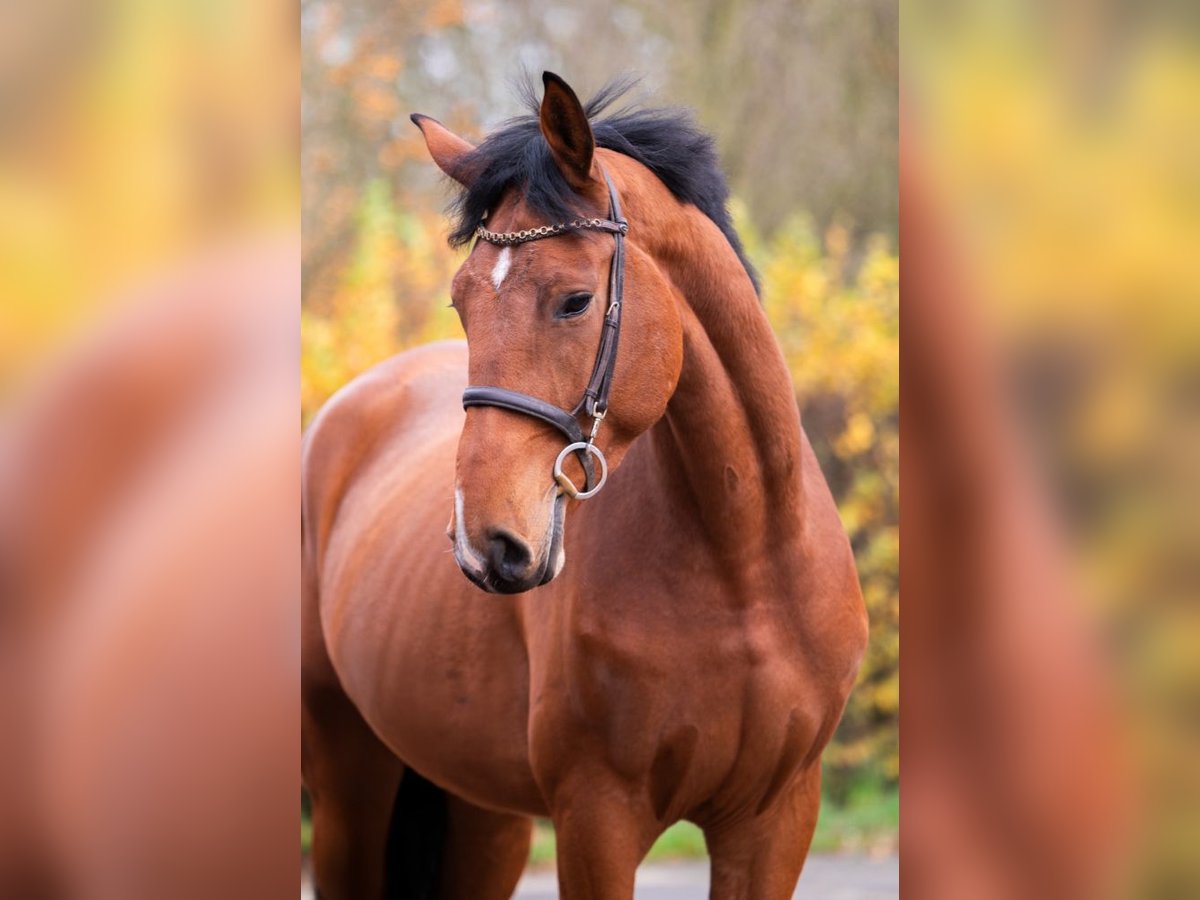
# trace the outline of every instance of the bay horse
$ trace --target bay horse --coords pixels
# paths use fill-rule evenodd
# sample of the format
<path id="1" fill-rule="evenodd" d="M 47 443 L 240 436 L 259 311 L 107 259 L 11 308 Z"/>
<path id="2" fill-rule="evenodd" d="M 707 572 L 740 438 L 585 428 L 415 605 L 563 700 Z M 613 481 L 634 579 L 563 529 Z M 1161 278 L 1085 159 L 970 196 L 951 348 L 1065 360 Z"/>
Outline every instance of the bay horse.
<path id="1" fill-rule="evenodd" d="M 631 898 L 639 862 L 666 827 L 684 818 L 703 829 L 711 861 L 712 898 L 790 898 L 804 862 L 818 814 L 821 754 L 841 716 L 866 645 L 867 625 L 851 549 L 800 420 L 792 385 L 725 206 L 727 191 L 711 141 L 680 111 L 635 109 L 600 116 L 619 92 L 606 88 L 585 108 L 562 78 L 545 72 L 541 104 L 474 146 L 430 117 L 414 115 L 433 161 L 462 188 L 453 243 L 478 238 L 451 285 L 467 341 L 426 346 L 389 359 L 348 384 L 319 413 L 305 437 L 302 467 L 302 772 L 312 802 L 314 879 L 324 900 L 383 896 L 497 899 L 511 895 L 527 860 L 533 816 L 554 821 L 560 895 L 571 900 Z"/>

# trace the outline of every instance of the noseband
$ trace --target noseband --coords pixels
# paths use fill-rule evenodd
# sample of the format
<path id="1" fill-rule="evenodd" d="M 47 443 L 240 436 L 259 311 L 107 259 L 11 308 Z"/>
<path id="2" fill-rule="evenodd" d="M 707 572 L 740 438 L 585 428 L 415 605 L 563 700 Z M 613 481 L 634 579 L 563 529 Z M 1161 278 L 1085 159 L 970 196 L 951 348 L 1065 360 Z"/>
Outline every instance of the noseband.
<path id="1" fill-rule="evenodd" d="M 605 314 L 599 346 L 592 373 L 582 398 L 573 410 L 567 411 L 530 395 L 493 386 L 470 386 L 463 392 L 463 407 L 491 406 L 531 416 L 556 428 L 564 434 L 570 443 L 559 453 L 552 471 L 556 482 L 564 493 L 573 498 L 583 500 L 592 497 L 603 487 L 608 474 L 606 459 L 594 442 L 599 427 L 607 412 L 612 379 L 619 341 L 624 277 L 624 240 L 629 224 L 622 218 L 617 191 L 605 172 L 610 202 L 609 218 L 577 219 L 567 222 L 514 232 L 491 232 L 481 225 L 475 231 L 478 238 L 496 245 L 509 246 L 534 241 L 580 230 L 595 230 L 611 233 L 615 241 L 615 248 L 610 267 L 609 304 Z M 585 490 L 580 490 L 561 469 L 564 461 L 571 452 L 577 454 L 586 475 Z M 582 412 L 592 419 L 590 432 L 585 436 L 577 418 Z M 597 480 L 592 460 L 593 455 L 599 463 L 600 474 Z"/>

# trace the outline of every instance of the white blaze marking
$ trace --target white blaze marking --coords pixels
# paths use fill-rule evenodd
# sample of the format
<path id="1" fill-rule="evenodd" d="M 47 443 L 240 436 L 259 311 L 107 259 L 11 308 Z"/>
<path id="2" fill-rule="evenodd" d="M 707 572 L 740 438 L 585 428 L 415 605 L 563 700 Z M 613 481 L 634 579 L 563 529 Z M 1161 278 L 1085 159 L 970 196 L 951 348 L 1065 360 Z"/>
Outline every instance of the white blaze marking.
<path id="1" fill-rule="evenodd" d="M 511 249 L 507 246 L 502 248 L 499 254 L 494 268 L 491 275 L 491 278 L 496 290 L 499 291 L 504 280 L 509 272 L 511 265 Z"/>
<path id="2" fill-rule="evenodd" d="M 565 504 L 560 504 L 558 490 L 553 486 L 549 492 L 550 511 L 548 525 L 542 551 L 543 558 L 549 553 L 553 545 L 555 533 L 560 524 L 559 519 L 560 510 L 565 509 Z M 550 562 L 553 577 L 557 577 L 565 563 L 565 556 L 564 541 L 560 541 L 556 551 L 555 558 Z"/>
<path id="3" fill-rule="evenodd" d="M 476 570 L 482 572 L 484 567 L 482 558 L 471 545 L 465 530 L 463 510 L 463 501 L 461 490 L 456 487 L 455 494 L 455 511 L 456 545 L 463 558 Z"/>

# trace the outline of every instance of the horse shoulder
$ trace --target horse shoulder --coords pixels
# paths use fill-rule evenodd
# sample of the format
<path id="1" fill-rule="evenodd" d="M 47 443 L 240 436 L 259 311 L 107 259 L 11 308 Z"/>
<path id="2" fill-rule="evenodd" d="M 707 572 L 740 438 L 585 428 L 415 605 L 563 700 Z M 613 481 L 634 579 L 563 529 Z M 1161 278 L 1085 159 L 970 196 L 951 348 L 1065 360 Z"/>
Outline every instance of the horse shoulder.
<path id="1" fill-rule="evenodd" d="M 319 558 L 325 548 L 342 500 L 355 480 L 368 476 L 373 459 L 382 452 L 391 452 L 407 432 L 420 431 L 423 424 L 456 428 L 460 415 L 457 399 L 466 378 L 466 343 L 459 341 L 445 341 L 416 348 L 386 359 L 346 384 L 322 407 L 307 430 L 302 445 L 302 511 L 306 553 Z"/>
<path id="2" fill-rule="evenodd" d="M 443 418 L 443 429 L 453 429 L 457 404 L 444 395 L 460 389 L 465 380 L 466 352 L 462 342 L 444 342 L 401 353 L 377 364 L 343 386 L 321 408 L 305 432 L 302 443 L 301 566 L 302 654 L 304 674 L 309 683 L 338 683 L 328 643 L 335 636 L 327 632 L 326 615 L 337 594 L 329 592 L 328 575 L 345 563 L 346 548 L 358 545 L 364 529 L 370 527 L 370 502 L 382 494 L 379 475 L 388 456 L 405 443 L 406 431 L 422 431 L 419 419 Z"/>

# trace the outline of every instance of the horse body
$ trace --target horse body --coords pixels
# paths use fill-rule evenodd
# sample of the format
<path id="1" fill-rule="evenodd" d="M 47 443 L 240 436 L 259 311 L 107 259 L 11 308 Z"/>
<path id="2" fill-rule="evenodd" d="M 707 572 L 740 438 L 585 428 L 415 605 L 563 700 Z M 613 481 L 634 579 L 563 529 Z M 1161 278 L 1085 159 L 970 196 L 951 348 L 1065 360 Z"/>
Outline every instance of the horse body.
<path id="1" fill-rule="evenodd" d="M 339 833 L 324 842 L 327 853 L 356 841 L 360 861 L 383 851 L 390 811 L 363 797 L 350 815 L 322 815 L 322 794 L 371 780 L 388 805 L 405 768 L 418 772 L 455 798 L 443 868 L 467 867 L 480 874 L 467 889 L 439 882 L 441 896 L 508 896 L 524 861 L 530 815 L 552 816 L 558 833 L 560 883 L 564 897 L 630 897 L 637 863 L 668 824 L 686 817 L 704 827 L 713 864 L 713 897 L 790 897 L 815 824 L 819 793 L 819 756 L 840 717 L 866 643 L 865 620 L 850 548 L 797 414 L 788 374 L 749 278 L 721 231 L 695 207 L 680 202 L 640 164 L 615 152 L 596 151 L 623 196 L 636 242 L 628 250 L 631 282 L 658 285 L 678 319 L 650 322 L 650 304 L 627 303 L 628 332 L 618 365 L 613 410 L 637 408 L 628 359 L 675 359 L 662 381 L 665 409 L 651 426 L 607 451 L 620 467 L 601 494 L 570 509 L 561 574 L 540 588 L 508 597 L 487 596 L 465 579 L 441 540 L 445 512 L 453 508 L 452 536 L 469 520 L 458 492 L 465 460 L 486 464 L 486 450 L 463 451 L 467 434 L 457 400 L 468 381 L 464 346 L 444 343 L 402 355 L 370 372 L 329 404 L 308 435 L 305 459 L 305 779 L 313 793 L 318 881 L 328 895 L 352 852 L 322 862 L 321 830 Z M 472 411 L 476 427 L 530 428 L 525 452 L 541 453 L 537 428 L 510 411 Z M 481 246 L 463 271 L 492 272 L 499 250 Z M 370 727 L 334 730 L 357 713 Z"/>
<path id="2" fill-rule="evenodd" d="M 527 668 L 519 605 L 505 602 L 479 604 L 480 593 L 463 578 L 446 546 L 431 552 L 430 534 L 442 541 L 445 514 L 453 502 L 453 455 L 463 416 L 457 401 L 465 384 L 466 345 L 442 343 L 410 352 L 376 367 L 320 415 L 306 443 L 306 468 L 318 471 L 317 484 L 341 484 L 340 492 L 306 498 L 306 516 L 329 527 L 326 545 L 312 547 L 322 562 L 318 594 L 322 599 L 319 628 L 340 682 L 378 734 L 384 736 L 399 756 L 430 777 L 453 780 L 456 792 L 486 804 L 538 813 L 525 736 Z"/>

